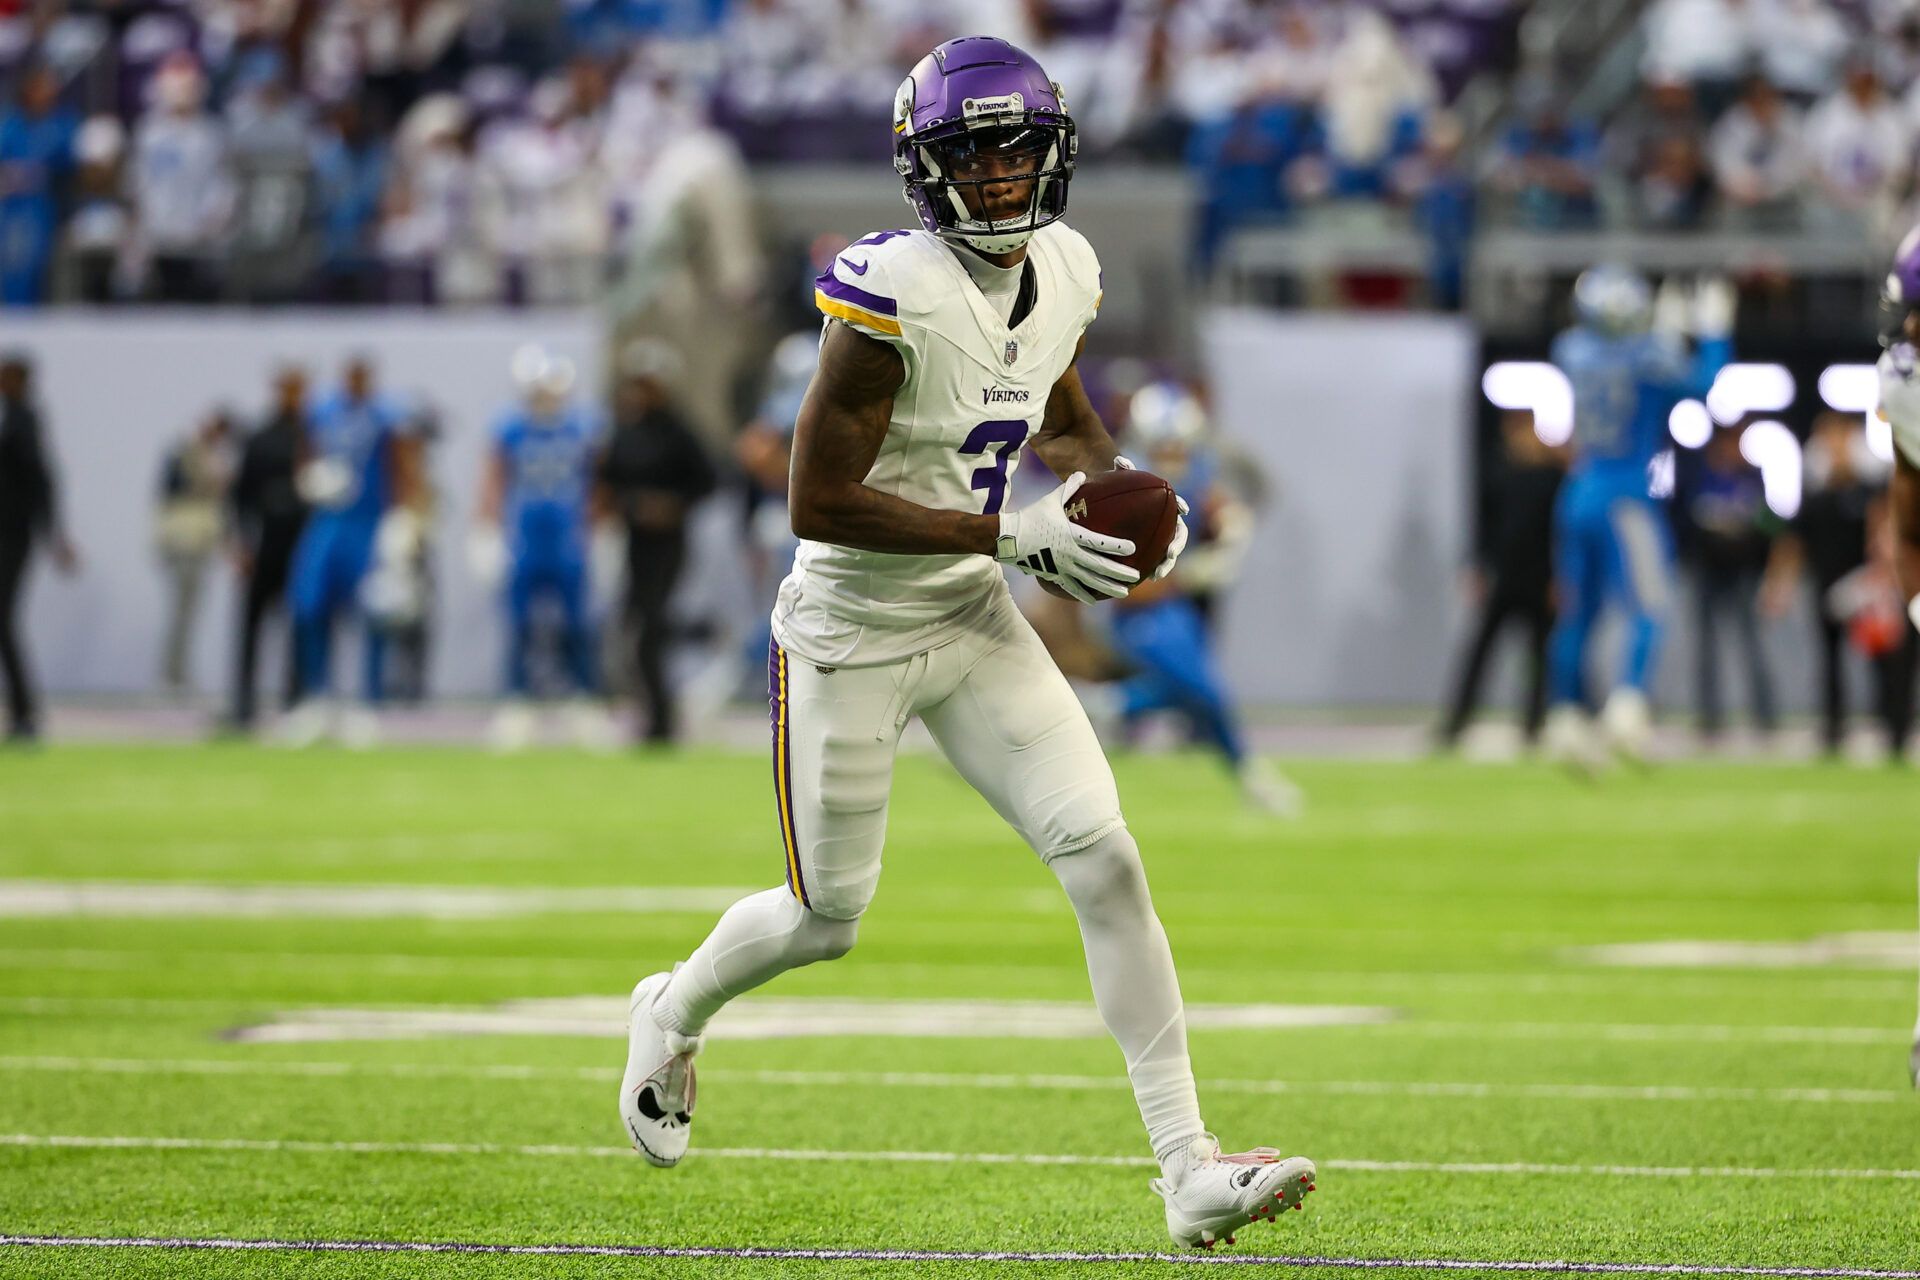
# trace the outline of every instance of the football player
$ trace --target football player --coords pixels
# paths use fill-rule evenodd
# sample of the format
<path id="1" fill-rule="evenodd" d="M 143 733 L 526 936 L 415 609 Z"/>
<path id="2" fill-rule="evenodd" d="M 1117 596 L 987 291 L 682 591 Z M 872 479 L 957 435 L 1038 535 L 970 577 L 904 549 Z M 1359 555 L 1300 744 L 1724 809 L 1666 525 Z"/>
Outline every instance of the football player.
<path id="1" fill-rule="evenodd" d="M 1916 350 L 1920 345 L 1920 229 L 1917 225 L 1901 242 L 1883 289 L 1882 307 L 1887 319 L 1881 334 L 1884 350 L 1878 361 L 1879 415 L 1891 427 L 1896 464 L 1890 484 L 1889 503 L 1896 543 L 1895 566 L 1901 593 L 1907 601 L 1907 614 L 1916 628 L 1920 628 L 1920 356 Z M 1909 1065 L 1914 1086 L 1920 1089 L 1920 1025 L 1917 1021 Z M 1916 642 L 1911 632 L 1904 639 L 1910 645 Z"/>
<path id="2" fill-rule="evenodd" d="M 1622 671 L 1603 709 L 1603 725 L 1611 747 L 1632 759 L 1641 756 L 1652 724 L 1647 697 L 1672 592 L 1673 544 L 1664 501 L 1651 496 L 1651 470 L 1657 456 L 1668 448 L 1669 416 L 1680 399 L 1704 397 L 1730 358 L 1735 297 L 1724 281 L 1703 282 L 1687 296 L 1674 286 L 1663 291 L 1663 325 L 1650 330 L 1655 301 L 1645 280 L 1622 267 L 1600 266 L 1583 273 L 1573 289 L 1577 325 L 1555 338 L 1551 358 L 1571 384 L 1573 403 L 1573 461 L 1556 503 L 1556 574 L 1561 610 L 1549 647 L 1550 708 L 1544 732 L 1548 756 L 1585 770 L 1602 763 L 1584 713 L 1586 651 L 1603 608 L 1613 600 L 1628 614 L 1629 633 Z M 1698 342 L 1690 353 L 1674 328 L 1689 328 Z"/>
<path id="3" fill-rule="evenodd" d="M 571 362 L 531 347 L 516 354 L 513 372 L 524 399 L 497 423 L 483 481 L 470 557 L 481 580 L 505 578 L 508 631 L 505 689 L 508 700 L 495 717 L 491 735 L 496 750 L 525 748 L 534 732 L 529 656 L 539 608 L 550 600 L 559 613 L 563 663 L 575 700 L 568 714 L 581 745 L 604 745 L 604 716 L 589 701 L 596 687 L 593 638 L 588 611 L 588 542 L 593 474 L 600 431 L 593 415 L 571 397 L 576 374 Z"/>
<path id="4" fill-rule="evenodd" d="M 893 111 L 895 165 L 921 226 L 872 235 L 847 247 L 817 280 L 816 303 L 825 318 L 818 368 L 795 426 L 789 502 L 801 546 L 775 605 L 769 667 L 776 809 L 786 883 L 737 902 L 685 963 L 643 979 L 634 989 L 619 1113 L 632 1145 L 654 1165 L 673 1166 L 687 1150 L 695 1096 L 693 1064 L 707 1023 L 727 1001 L 795 967 L 846 955 L 879 878 L 894 756 L 903 728 L 917 716 L 951 762 L 1057 875 L 1078 919 L 1097 1007 L 1120 1049 L 1161 1175 L 1154 1182 L 1175 1240 L 1202 1247 L 1300 1202 L 1315 1178 L 1312 1162 L 1267 1148 L 1226 1156 L 1202 1122 L 1188 1056 L 1183 1005 L 1167 939 L 1152 905 L 1139 850 L 1122 817 L 1114 779 L 1079 701 L 1011 600 L 1002 564 L 1050 581 L 1084 602 L 1124 596 L 1140 576 L 1120 562 L 1133 544 L 1073 524 L 1065 508 L 1088 475 L 1123 466 L 1073 367 L 1101 299 L 1101 269 L 1088 242 L 1061 220 L 1075 163 L 1075 129 L 1057 89 L 1032 56 L 996 38 L 964 37 L 937 46 L 900 85 Z M 1029 446 L 1062 483 L 1026 508 L 1002 510 L 1021 448 Z M 1186 537 L 1183 522 L 1156 576 L 1170 572 Z"/>
<path id="5" fill-rule="evenodd" d="M 1124 439 L 1130 449 L 1142 451 L 1151 469 L 1197 503 L 1196 537 L 1176 576 L 1137 588 L 1111 616 L 1110 636 L 1114 649 L 1134 670 L 1120 682 L 1120 713 L 1129 726 L 1155 710 L 1177 709 L 1190 717 L 1198 738 L 1216 749 L 1234 773 L 1246 802 L 1255 809 L 1287 818 L 1300 815 L 1303 799 L 1298 789 L 1263 758 L 1247 752 L 1238 718 L 1212 655 L 1206 623 L 1193 593 L 1223 588 L 1235 575 L 1252 533 L 1253 513 L 1214 482 L 1214 461 L 1205 444 L 1206 414 L 1196 396 L 1176 382 L 1154 382 L 1138 390 L 1129 401 Z"/>
<path id="6" fill-rule="evenodd" d="M 401 407 L 376 391 L 371 363 L 363 356 L 348 361 L 342 387 L 313 410 L 306 427 L 296 485 L 311 511 L 294 558 L 289 587 L 303 700 L 290 714 L 285 735 L 290 745 L 309 745 L 334 727 L 334 709 L 329 698 L 332 632 L 340 614 L 360 610 L 362 585 L 374 564 L 376 548 L 395 554 L 418 541 L 422 483 L 419 444 Z M 381 693 L 381 643 L 371 632 L 364 647 L 366 701 L 375 704 Z M 369 746 L 378 729 L 369 710 L 343 716 L 339 728 L 350 745 Z"/>

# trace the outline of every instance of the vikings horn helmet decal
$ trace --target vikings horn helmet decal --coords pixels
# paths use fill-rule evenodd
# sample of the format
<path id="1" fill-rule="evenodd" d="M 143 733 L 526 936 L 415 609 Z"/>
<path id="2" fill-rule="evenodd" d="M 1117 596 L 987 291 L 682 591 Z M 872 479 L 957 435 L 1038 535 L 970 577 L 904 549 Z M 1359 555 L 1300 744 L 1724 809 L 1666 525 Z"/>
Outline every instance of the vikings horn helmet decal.
<path id="1" fill-rule="evenodd" d="M 896 94 L 893 127 L 895 168 L 904 180 L 905 196 L 927 230 L 990 254 L 1007 253 L 1025 244 L 1037 229 L 1063 216 L 1077 151 L 1076 133 L 1059 90 L 1032 56 L 1004 41 L 988 37 L 965 37 L 942 43 L 916 65 Z M 1025 211 L 996 220 L 970 213 L 966 195 L 1005 178 L 964 178 L 971 158 L 986 152 L 1029 160 L 1029 167 L 1014 174 L 1035 184 Z M 975 207 L 985 208 L 982 196 L 975 195 Z"/>
<path id="2" fill-rule="evenodd" d="M 1899 245 L 1881 294 L 1882 325 L 1880 337 L 1883 346 L 1892 346 L 1902 341 L 1903 329 L 1908 312 L 1920 308 L 1920 225 L 1908 232 Z"/>

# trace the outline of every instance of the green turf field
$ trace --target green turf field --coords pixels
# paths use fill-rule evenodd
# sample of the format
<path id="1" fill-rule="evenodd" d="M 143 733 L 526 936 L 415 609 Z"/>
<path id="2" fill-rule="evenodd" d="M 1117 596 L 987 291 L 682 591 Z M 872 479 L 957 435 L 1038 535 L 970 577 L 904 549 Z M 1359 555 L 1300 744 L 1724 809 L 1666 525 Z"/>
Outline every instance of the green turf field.
<path id="1" fill-rule="evenodd" d="M 696 944 L 728 891 L 776 883 L 782 864 L 762 757 L 494 757 L 445 750 L 284 755 L 234 748 L 56 749 L 0 758 L 0 983 L 0 1235 L 1111 1255 L 1169 1248 L 1117 1053 L 1104 1038 L 861 1034 L 712 1041 L 703 1058 L 694 1156 L 658 1172 L 627 1152 L 614 1110 L 622 993 Z M 1920 1104 L 1905 1076 L 1917 984 L 1897 936 L 1913 931 L 1920 785 L 1907 773 L 1810 766 L 1678 767 L 1586 788 L 1538 767 L 1297 763 L 1312 813 L 1294 827 L 1249 817 L 1204 759 L 1123 759 L 1119 779 L 1196 1016 L 1210 1006 L 1318 1006 L 1387 1022 L 1193 1032 L 1205 1113 L 1230 1150 L 1268 1142 L 1321 1162 L 1320 1191 L 1276 1225 L 1250 1228 L 1222 1255 L 1920 1270 Z M 762 1027 L 851 1012 L 904 1032 L 927 1032 L 960 1001 L 1065 1002 L 1069 1009 L 972 1010 L 1060 1031 L 1091 1007 L 1072 918 L 1045 871 L 941 764 L 902 760 L 881 893 L 848 960 L 790 975 L 735 1011 Z M 1112 1275 L 1174 1268 L 1148 1261 L 254 1253 L 0 1245 L 0 1276 Z M 1746 957 L 1745 967 L 1607 965 L 1575 948 L 1682 940 L 1801 944 Z M 78 915 L 63 892 L 80 880 L 104 883 Z M 222 886 L 301 886 L 293 895 L 222 893 Z M 608 896 L 674 887 L 702 891 L 654 899 Z"/>

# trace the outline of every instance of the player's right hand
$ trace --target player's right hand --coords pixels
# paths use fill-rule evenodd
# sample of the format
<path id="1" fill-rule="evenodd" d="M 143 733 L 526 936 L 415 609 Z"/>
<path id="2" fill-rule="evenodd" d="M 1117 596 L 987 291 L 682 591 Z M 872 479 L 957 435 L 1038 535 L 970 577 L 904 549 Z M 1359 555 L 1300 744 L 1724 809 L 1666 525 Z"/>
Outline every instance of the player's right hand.
<path id="1" fill-rule="evenodd" d="M 507 560 L 507 550 L 501 528 L 496 524 L 481 522 L 471 528 L 468 535 L 466 550 L 469 571 L 483 589 L 495 589 L 504 580 Z"/>
<path id="2" fill-rule="evenodd" d="M 1733 283 L 1724 276 L 1704 276 L 1697 281 L 1692 296 L 1690 332 L 1704 341 L 1724 339 L 1733 334 L 1738 304 L 1738 292 Z"/>
<path id="3" fill-rule="evenodd" d="M 326 508 L 345 506 L 353 487 L 352 474 L 344 464 L 332 458 L 316 458 L 300 466 L 295 477 L 296 491 L 304 502 L 311 506 Z"/>
<path id="4" fill-rule="evenodd" d="M 1130 556 L 1136 548 L 1131 541 L 1102 534 L 1073 523 L 1066 515 L 1066 507 L 1087 476 L 1077 471 L 1050 493 L 1018 511 L 1000 514 L 1001 559 L 1038 578 L 1056 583 L 1074 599 L 1091 605 L 1099 597 L 1122 598 L 1141 576 L 1114 557 Z"/>

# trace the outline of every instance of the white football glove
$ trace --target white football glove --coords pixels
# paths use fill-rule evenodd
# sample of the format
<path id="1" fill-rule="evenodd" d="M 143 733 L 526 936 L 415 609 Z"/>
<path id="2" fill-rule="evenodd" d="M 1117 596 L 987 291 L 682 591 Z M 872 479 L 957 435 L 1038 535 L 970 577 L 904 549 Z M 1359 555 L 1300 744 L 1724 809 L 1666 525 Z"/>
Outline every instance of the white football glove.
<path id="1" fill-rule="evenodd" d="M 1661 283 L 1656 293 L 1652 312 L 1651 327 L 1654 332 L 1684 339 L 1692 324 L 1694 307 L 1693 300 L 1678 276 L 1668 276 Z"/>
<path id="2" fill-rule="evenodd" d="M 1190 510 L 1188 503 L 1176 494 L 1178 513 L 1175 533 L 1165 557 L 1149 577 L 1151 581 L 1159 581 L 1171 574 L 1178 559 L 1188 542 L 1189 532 L 1184 517 Z M 1114 469 L 1138 470 L 1127 457 L 1116 455 Z"/>
<path id="3" fill-rule="evenodd" d="M 1160 581 L 1173 572 L 1176 563 L 1187 544 L 1189 536 L 1189 531 L 1184 516 L 1190 511 L 1187 502 L 1176 494 L 1176 501 L 1179 513 L 1176 520 L 1176 529 L 1166 555 L 1150 576 L 1151 581 Z"/>
<path id="4" fill-rule="evenodd" d="M 504 581 L 508 556 L 504 537 L 498 524 L 482 522 L 476 524 L 469 530 L 466 548 L 468 570 L 479 586 L 488 591 L 496 589 Z"/>
<path id="5" fill-rule="evenodd" d="M 380 564 L 405 564 L 417 559 L 424 546 L 426 532 L 424 522 L 417 513 L 405 507 L 396 506 L 389 509 L 382 517 L 376 529 L 375 540 L 375 558 Z"/>
<path id="6" fill-rule="evenodd" d="M 1054 582 L 1080 603 L 1094 604 L 1098 597 L 1122 598 L 1139 578 L 1139 574 L 1113 557 L 1130 555 L 1135 548 L 1131 541 L 1102 534 L 1072 523 L 1064 510 L 1075 492 L 1086 482 L 1085 473 L 1075 472 L 1050 493 L 1018 511 L 1001 513 L 998 559 L 1044 580 Z"/>
<path id="7" fill-rule="evenodd" d="M 1697 338 L 1705 340 L 1725 339 L 1733 333 L 1738 302 L 1738 290 L 1725 276 L 1703 276 L 1694 287 L 1692 299 L 1691 331 Z"/>
<path id="8" fill-rule="evenodd" d="M 311 506 L 332 509 L 347 506 L 353 496 L 355 485 L 354 478 L 349 468 L 337 459 L 321 457 L 310 460 L 299 468 L 295 477 L 295 488 L 302 501 Z"/>

